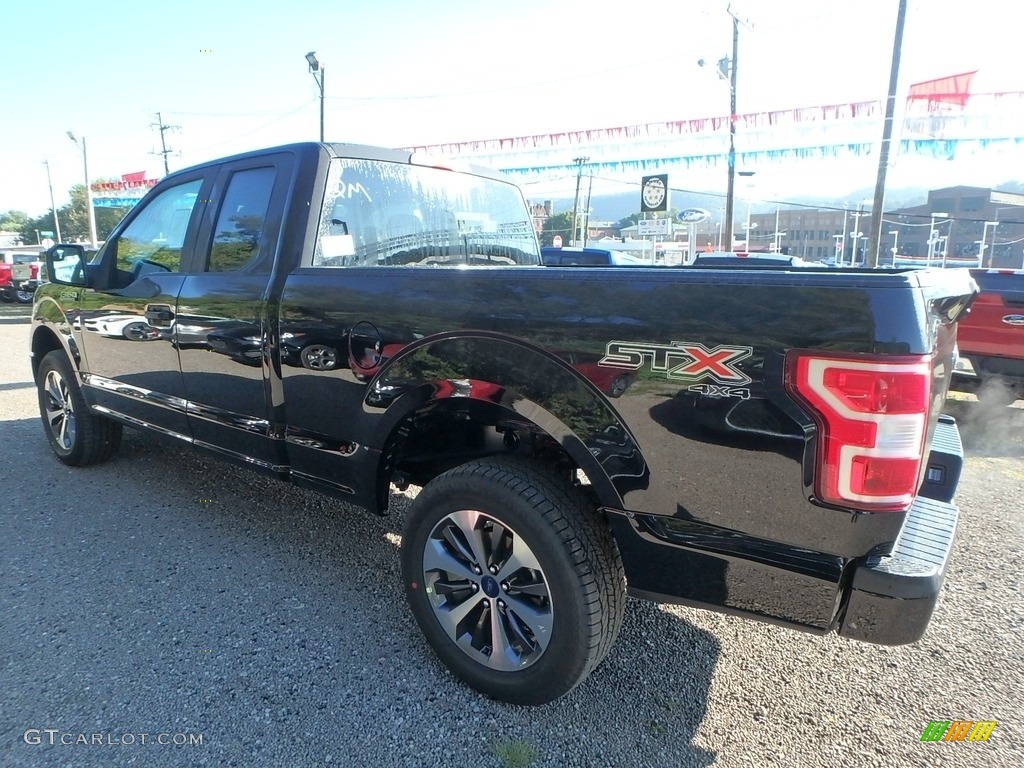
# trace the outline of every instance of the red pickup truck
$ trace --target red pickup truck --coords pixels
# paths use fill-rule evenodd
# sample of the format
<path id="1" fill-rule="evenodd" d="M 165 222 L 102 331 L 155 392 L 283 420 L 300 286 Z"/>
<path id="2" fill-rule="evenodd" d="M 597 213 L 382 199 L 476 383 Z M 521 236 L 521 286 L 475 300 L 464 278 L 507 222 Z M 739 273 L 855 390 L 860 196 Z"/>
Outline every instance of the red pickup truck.
<path id="1" fill-rule="evenodd" d="M 38 253 L 1 252 L 0 257 L 0 299 L 7 302 L 16 301 L 20 303 L 30 303 L 33 299 L 34 290 L 39 278 L 41 264 Z"/>
<path id="2" fill-rule="evenodd" d="M 1024 396 L 1024 270 L 986 269 L 975 269 L 970 271 L 981 290 L 969 313 L 960 320 L 958 334 L 959 361 L 951 386 L 956 390 L 974 392 L 983 403 L 1010 404 Z"/>

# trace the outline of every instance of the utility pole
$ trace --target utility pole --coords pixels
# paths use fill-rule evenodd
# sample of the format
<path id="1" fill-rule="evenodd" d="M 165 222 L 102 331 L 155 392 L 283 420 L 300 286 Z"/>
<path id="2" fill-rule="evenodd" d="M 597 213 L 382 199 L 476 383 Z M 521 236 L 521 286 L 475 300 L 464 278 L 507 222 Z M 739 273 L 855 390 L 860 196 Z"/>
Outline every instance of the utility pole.
<path id="1" fill-rule="evenodd" d="M 592 187 L 593 181 L 593 173 L 589 174 L 589 179 L 586 203 L 586 207 L 584 215 L 584 229 L 582 238 L 583 242 L 583 247 L 586 247 L 589 234 L 589 220 L 591 208 Z"/>
<path id="2" fill-rule="evenodd" d="M 878 263 L 878 254 L 880 246 L 886 176 L 894 117 L 904 25 L 907 6 L 907 0 L 899 0 L 892 58 L 888 95 L 883 126 L 883 132 L 879 156 L 879 163 L 872 209 L 874 213 L 871 222 L 868 250 L 866 257 L 866 267 L 876 267 Z"/>
<path id="3" fill-rule="evenodd" d="M 572 244 L 575 245 L 578 234 L 578 218 L 579 208 L 580 188 L 583 165 L 589 161 L 589 157 L 580 156 L 573 159 L 573 162 L 577 164 L 577 175 L 575 196 L 573 214 Z"/>
<path id="4" fill-rule="evenodd" d="M 161 112 L 157 112 L 157 122 L 150 126 L 158 129 L 160 133 L 161 145 L 161 150 L 152 154 L 162 155 L 165 171 L 165 175 L 169 174 L 168 157 L 173 151 L 167 148 L 165 138 L 165 132 L 179 127 L 180 126 L 168 125 L 163 123 Z"/>
<path id="5" fill-rule="evenodd" d="M 62 241 L 57 211 L 55 203 L 49 165 L 48 160 L 44 160 L 43 163 L 46 168 L 47 173 L 48 185 L 55 230 L 56 242 L 61 243 Z"/>
<path id="6" fill-rule="evenodd" d="M 732 251 L 733 243 L 734 203 L 736 164 L 735 139 L 737 115 L 736 96 L 739 23 L 737 17 L 729 11 L 732 18 L 733 33 L 732 46 L 732 57 L 729 66 L 730 92 L 728 173 L 726 205 L 723 242 L 725 251 Z"/>

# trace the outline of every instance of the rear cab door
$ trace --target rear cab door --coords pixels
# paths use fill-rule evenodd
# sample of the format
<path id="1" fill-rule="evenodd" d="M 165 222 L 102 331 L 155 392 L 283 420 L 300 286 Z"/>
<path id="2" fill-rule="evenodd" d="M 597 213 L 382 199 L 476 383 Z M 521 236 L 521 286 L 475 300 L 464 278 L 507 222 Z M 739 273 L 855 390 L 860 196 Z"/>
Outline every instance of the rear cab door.
<path id="1" fill-rule="evenodd" d="M 268 407 L 272 369 L 277 363 L 271 351 L 272 320 L 268 316 L 268 297 L 290 183 L 296 163 L 294 155 L 284 152 L 242 158 L 220 165 L 197 238 L 201 246 L 194 251 L 175 304 L 176 344 L 180 362 L 190 428 L 197 445 L 266 470 L 280 472 L 284 470 L 283 441 L 274 439 Z"/>

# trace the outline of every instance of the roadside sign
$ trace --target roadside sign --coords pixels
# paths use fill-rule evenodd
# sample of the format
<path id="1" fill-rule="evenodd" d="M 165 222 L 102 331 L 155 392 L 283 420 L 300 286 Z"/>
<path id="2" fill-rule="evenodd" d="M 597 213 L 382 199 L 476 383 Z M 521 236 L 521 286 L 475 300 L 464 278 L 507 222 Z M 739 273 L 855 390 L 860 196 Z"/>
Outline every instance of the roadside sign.
<path id="1" fill-rule="evenodd" d="M 657 235 L 670 235 L 672 231 L 671 228 L 671 219 L 665 218 L 659 219 L 642 219 L 638 221 L 638 233 L 640 236 Z"/>
<path id="2" fill-rule="evenodd" d="M 553 247 L 561 248 L 563 243 L 561 235 L 554 235 L 552 243 Z"/>
<path id="3" fill-rule="evenodd" d="M 710 214 L 707 210 L 698 208 L 693 208 L 680 211 L 677 215 L 677 220 L 683 223 L 694 224 L 704 222 L 710 218 Z"/>
<path id="4" fill-rule="evenodd" d="M 663 174 L 642 177 L 641 186 L 641 213 L 668 211 L 669 205 L 668 174 Z"/>

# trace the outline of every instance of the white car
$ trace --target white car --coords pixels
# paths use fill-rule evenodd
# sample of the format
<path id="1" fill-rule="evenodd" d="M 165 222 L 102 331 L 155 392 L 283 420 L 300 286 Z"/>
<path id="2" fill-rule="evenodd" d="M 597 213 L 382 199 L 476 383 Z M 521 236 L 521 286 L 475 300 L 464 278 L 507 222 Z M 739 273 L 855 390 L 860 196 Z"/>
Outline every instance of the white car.
<path id="1" fill-rule="evenodd" d="M 159 329 L 150 325 L 145 317 L 133 315 L 114 314 L 84 319 L 84 330 L 108 337 L 121 337 L 131 340 L 140 341 L 154 339 L 159 336 Z"/>

